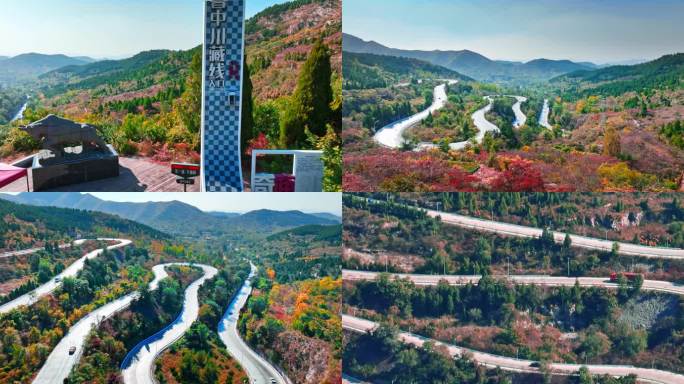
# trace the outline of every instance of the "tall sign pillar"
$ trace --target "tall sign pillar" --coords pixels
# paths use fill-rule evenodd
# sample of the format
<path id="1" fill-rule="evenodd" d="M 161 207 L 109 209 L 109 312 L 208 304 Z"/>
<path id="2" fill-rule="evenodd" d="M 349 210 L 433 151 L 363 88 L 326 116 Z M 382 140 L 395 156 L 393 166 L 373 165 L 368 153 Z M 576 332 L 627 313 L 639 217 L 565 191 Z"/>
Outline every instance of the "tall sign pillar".
<path id="1" fill-rule="evenodd" d="M 244 53 L 244 0 L 205 0 L 205 39 L 203 47 L 203 90 L 202 113 L 202 190 L 208 192 L 243 192 L 243 183 L 241 161 L 240 134 L 242 101 L 242 69 Z"/>

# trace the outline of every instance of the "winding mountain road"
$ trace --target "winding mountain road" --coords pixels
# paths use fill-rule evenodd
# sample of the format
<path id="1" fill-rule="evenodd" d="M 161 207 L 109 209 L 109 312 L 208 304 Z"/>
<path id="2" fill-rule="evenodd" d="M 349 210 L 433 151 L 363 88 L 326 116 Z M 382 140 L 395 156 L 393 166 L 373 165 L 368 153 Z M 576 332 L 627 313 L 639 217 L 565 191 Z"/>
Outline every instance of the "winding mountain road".
<path id="1" fill-rule="evenodd" d="M 403 132 L 411 126 L 427 118 L 429 114 L 433 113 L 438 110 L 443 108 L 446 104 L 447 100 L 446 88 L 447 84 L 456 84 L 458 80 L 448 80 L 446 84 L 437 85 L 434 89 L 433 104 L 425 110 L 411 116 L 392 123 L 378 130 L 374 136 L 374 140 L 380 145 L 391 148 L 399 148 L 404 144 Z"/>
<path id="2" fill-rule="evenodd" d="M 180 339 L 191 326 L 197 318 L 199 313 L 199 304 L 198 295 L 199 289 L 205 281 L 213 278 L 219 272 L 216 268 L 200 264 L 178 263 L 156 265 L 153 269 L 156 277 L 166 275 L 164 268 L 168 266 L 177 265 L 200 267 L 204 272 L 203 276 L 191 283 L 185 291 L 185 297 L 182 311 L 179 317 L 168 327 L 150 337 L 130 351 L 123 362 L 131 362 L 128 366 L 123 368 L 122 375 L 125 384 L 155 384 L 154 373 L 154 361 L 164 350 Z"/>
<path id="3" fill-rule="evenodd" d="M 403 135 L 405 130 L 427 118 L 429 114 L 433 113 L 445 106 L 448 99 L 446 91 L 446 86 L 458 83 L 458 80 L 445 80 L 447 84 L 440 84 L 434 88 L 433 104 L 425 110 L 406 118 L 399 120 L 387 125 L 376 132 L 373 139 L 382 146 L 390 148 L 400 148 L 405 142 Z M 472 118 L 474 123 L 478 129 L 476 136 L 470 140 L 466 141 L 450 143 L 448 147 L 452 150 L 463 150 L 467 145 L 473 141 L 481 143 L 487 132 L 499 131 L 498 127 L 487 120 L 485 116 L 492 108 L 493 104 L 493 96 L 486 96 L 483 98 L 489 101 L 489 104 L 473 113 Z M 521 111 L 521 104 L 528 99 L 522 96 L 508 96 L 513 97 L 518 101 L 512 106 L 516 119 L 513 127 L 518 128 L 525 124 L 527 119 L 526 115 Z M 421 142 L 416 146 L 416 151 L 423 151 L 437 148 L 437 144 L 426 142 Z"/>
<path id="4" fill-rule="evenodd" d="M 22 105 L 21 107 L 10 121 L 11 122 L 22 119 L 27 108 L 30 100 L 30 95 L 26 95 L 26 100 Z"/>
<path id="5" fill-rule="evenodd" d="M 512 107 L 516 118 L 512 126 L 517 129 L 521 127 L 525 124 L 527 120 L 527 116 L 522 112 L 521 107 L 522 103 L 527 101 L 527 98 L 522 96 L 509 96 L 514 97 L 517 101 Z"/>
<path id="6" fill-rule="evenodd" d="M 126 356 L 122 374 L 125 384 L 154 384 L 154 362 L 158 355 L 182 337 L 199 315 L 198 290 L 205 281 L 214 277 L 219 271 L 215 268 L 207 265 L 188 263 L 168 263 L 156 265 L 152 268 L 154 278 L 149 284 L 149 290 L 156 290 L 159 286 L 159 282 L 168 277 L 166 266 L 193 266 L 203 269 L 203 276 L 190 284 L 186 290 L 182 312 L 172 324 L 143 341 Z M 119 298 L 94 310 L 74 324 L 51 352 L 32 383 L 37 384 L 62 384 L 68 377 L 82 356 L 84 345 L 90 332 L 106 319 L 129 307 L 132 302 L 140 297 L 140 293 L 136 291 Z M 240 311 L 245 304 L 251 292 L 251 281 L 257 270 L 252 263 L 250 275 L 228 308 L 219 326 L 219 334 L 229 351 L 247 371 L 248 375 L 254 384 L 270 384 L 274 382 L 280 384 L 291 384 L 290 380 L 263 358 L 250 349 L 239 336 L 236 326 Z M 59 275 L 34 290 L 11 301 L 0 307 L 0 313 L 5 313 L 24 305 L 30 305 L 36 302 L 39 298 L 52 292 L 60 286 L 63 278 L 76 276 L 83 267 L 85 260 L 94 258 L 103 253 L 103 248 L 88 253 L 73 263 Z M 19 256 L 37 252 L 45 248 L 33 248 L 26 250 L 8 252 L 0 255 L 6 257 Z M 106 247 L 109 250 L 118 248 L 131 244 L 131 240 L 100 238 L 99 241 L 118 241 L 118 244 Z M 83 239 L 59 246 L 64 248 L 83 243 L 88 240 Z M 75 353 L 69 354 L 70 348 L 75 348 Z"/>
<path id="7" fill-rule="evenodd" d="M 477 351 L 444 343 L 406 332 L 399 332 L 398 339 L 404 343 L 422 347 L 427 341 L 446 347 L 452 356 L 461 356 L 465 354 L 478 364 L 491 368 L 500 368 L 507 371 L 540 373 L 540 368 L 534 366 L 536 362 L 529 360 L 516 359 Z M 558 375 L 574 375 L 578 373 L 580 368 L 584 365 L 592 374 L 599 375 L 624 376 L 634 374 L 643 382 L 666 384 L 684 384 L 684 375 L 653 369 L 641 368 L 630 366 L 596 365 L 585 365 L 558 363 L 550 363 L 549 368 L 552 373 Z M 343 329 L 359 333 L 367 333 L 378 327 L 378 323 L 347 315 L 342 315 Z"/>
<path id="8" fill-rule="evenodd" d="M 79 271 L 83 269 L 85 260 L 94 258 L 100 255 L 105 249 L 98 249 L 86 254 L 76 261 L 55 277 L 35 289 L 8 302 L 0 306 L 0 314 L 9 312 L 23 305 L 29 306 L 35 303 L 42 297 L 52 292 L 60 286 L 64 277 L 75 277 Z M 118 244 L 111 245 L 106 247 L 107 250 L 117 249 L 131 244 L 131 240 L 123 239 L 98 238 L 97 241 L 118 241 Z M 24 252 L 26 253 L 18 253 L 22 255 L 35 252 L 44 248 L 35 248 L 31 250 L 14 252 L 16 257 L 17 252 Z M 75 244 L 82 244 L 85 240 L 76 240 Z"/>
<path id="9" fill-rule="evenodd" d="M 549 102 L 547 98 L 546 100 L 545 98 L 544 103 L 539 119 L 539 125 L 544 127 L 548 129 L 553 129 L 553 128 L 549 123 L 548 119 L 550 112 Z"/>
<path id="10" fill-rule="evenodd" d="M 618 243 L 618 249 L 617 253 L 623 255 L 651 258 L 676 259 L 680 260 L 684 259 L 684 249 L 675 248 L 653 247 L 628 243 L 605 240 L 578 235 L 569 234 L 571 241 L 571 246 L 611 252 L 613 244 Z M 482 219 L 450 213 L 432 210 L 425 210 L 430 217 L 435 217 L 439 216 L 444 223 L 470 229 L 512 236 L 532 238 L 538 238 L 542 235 L 543 229 Z M 566 234 L 561 232 L 552 231 L 556 243 L 563 243 Z"/>
<path id="11" fill-rule="evenodd" d="M 567 277 L 547 276 L 525 275 L 513 275 L 509 276 L 503 275 L 501 276 L 492 276 L 496 278 L 506 279 L 516 284 L 548 286 L 554 287 L 557 286 L 574 286 L 577 281 L 581 287 L 599 287 L 611 289 L 618 289 L 619 285 L 610 281 L 610 278 L 583 277 Z M 445 281 L 451 285 L 465 285 L 469 283 L 476 284 L 483 277 L 478 275 L 473 276 L 459 275 L 439 275 L 405 274 L 393 273 L 388 275 L 393 279 L 408 279 L 418 286 L 430 286 L 438 285 L 441 281 Z M 654 291 L 679 295 L 684 296 L 684 285 L 674 283 L 665 281 L 651 280 L 644 280 L 641 290 L 648 291 Z M 343 279 L 346 281 L 365 281 L 374 280 L 382 273 L 378 272 L 347 270 L 343 270 Z"/>
<path id="12" fill-rule="evenodd" d="M 28 249 L 16 251 L 11 251 L 0 253 L 0 258 L 6 258 L 31 254 L 46 249 L 43 247 L 36 247 Z M 87 240 L 83 239 L 79 239 L 72 242 L 58 245 L 59 249 L 64 249 L 83 244 Z"/>
<path id="13" fill-rule="evenodd" d="M 218 326 L 218 333 L 221 340 L 226 346 L 228 351 L 240 364 L 246 371 L 251 384 L 271 384 L 272 382 L 280 384 L 291 384 L 290 380 L 262 357 L 256 353 L 242 340 L 237 329 L 240 312 L 246 303 L 251 293 L 252 289 L 251 282 L 257 271 L 256 265 L 251 264 L 251 271 L 249 276 L 227 309 Z"/>
<path id="14" fill-rule="evenodd" d="M 368 382 L 356 378 L 345 374 L 343 372 L 342 377 L 342 383 L 345 384 L 367 384 Z"/>
<path id="15" fill-rule="evenodd" d="M 97 327 L 101 322 L 128 307 L 135 300 L 141 295 L 136 291 L 104 305 L 96 309 L 84 317 L 71 327 L 67 333 L 55 347 L 42 367 L 33 383 L 36 384 L 62 384 L 69 375 L 82 356 L 83 348 L 88 336 L 92 329 Z M 152 291 L 157 289 L 160 281 L 169 276 L 164 269 L 164 265 L 158 265 L 153 267 L 154 279 L 149 284 L 149 289 Z M 76 346 L 76 353 L 69 355 L 69 349 Z"/>
<path id="16" fill-rule="evenodd" d="M 487 132 L 498 132 L 499 128 L 494 124 L 490 122 L 486 119 L 486 114 L 490 112 L 493 106 L 494 101 L 493 96 L 485 96 L 484 99 L 488 101 L 487 105 L 473 113 L 471 117 L 475 125 L 478 129 L 477 135 L 469 140 L 451 143 L 449 145 L 450 150 L 458 151 L 466 148 L 468 144 L 482 142 Z M 522 113 L 521 104 L 527 100 L 527 98 L 520 96 L 508 96 L 516 98 L 517 101 L 512 108 L 516 117 L 514 124 L 515 129 L 522 126 L 526 123 L 527 117 Z M 429 150 L 438 148 L 437 144 L 426 142 L 421 142 L 416 148 L 417 151 Z"/>

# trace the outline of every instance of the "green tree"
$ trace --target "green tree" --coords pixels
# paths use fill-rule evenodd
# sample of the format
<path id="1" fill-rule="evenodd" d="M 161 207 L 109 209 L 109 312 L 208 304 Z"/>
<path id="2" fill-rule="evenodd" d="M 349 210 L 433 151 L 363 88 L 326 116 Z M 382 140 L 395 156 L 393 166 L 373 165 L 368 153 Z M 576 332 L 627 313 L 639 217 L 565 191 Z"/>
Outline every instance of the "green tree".
<path id="1" fill-rule="evenodd" d="M 210 350 L 210 346 L 209 342 L 210 332 L 209 328 L 202 322 L 195 322 L 187 332 L 186 336 L 185 336 L 188 346 L 193 349 L 200 350 Z"/>
<path id="2" fill-rule="evenodd" d="M 563 246 L 563 247 L 567 249 L 571 247 L 572 241 L 572 240 L 569 234 L 566 234 L 564 239 Z"/>
<path id="3" fill-rule="evenodd" d="M 249 145 L 249 143 L 254 137 L 254 126 L 255 122 L 254 117 L 254 110 L 253 87 L 249 68 L 247 65 L 245 56 L 243 67 L 243 76 L 242 105 L 241 128 L 241 147 L 242 155 L 246 157 L 245 153 Z"/>
<path id="4" fill-rule="evenodd" d="M 579 372 L 579 383 L 582 384 L 593 384 L 593 378 L 591 374 L 586 366 L 581 366 Z"/>
<path id="5" fill-rule="evenodd" d="M 279 139 L 279 134 L 280 118 L 278 109 L 273 102 L 269 101 L 262 103 L 256 103 L 254 111 L 254 132 L 255 136 L 262 133 L 266 136 L 270 143 L 277 143 Z"/>
<path id="6" fill-rule="evenodd" d="M 325 136 L 317 139 L 313 134 L 311 139 L 315 140 L 317 149 L 323 151 L 321 158 L 324 165 L 323 184 L 323 191 L 328 192 L 342 192 L 342 150 L 340 138 L 335 132 L 332 126 L 328 125 L 328 130 Z"/>
<path id="7" fill-rule="evenodd" d="M 280 140 L 283 147 L 297 147 L 306 146 L 307 139 L 306 130 L 318 136 L 323 136 L 326 132 L 328 124 L 332 123 L 333 112 L 331 106 L 333 99 L 333 93 L 331 83 L 332 70 L 330 61 L 331 53 L 321 39 L 314 44 L 312 50 L 302 68 L 297 86 L 281 124 Z"/>
<path id="8" fill-rule="evenodd" d="M 194 53 L 190 67 L 190 72 L 186 80 L 185 90 L 176 104 L 178 115 L 184 129 L 187 134 L 184 138 L 182 132 L 180 137 L 173 138 L 179 141 L 189 140 L 187 142 L 193 146 L 198 151 L 200 146 L 199 134 L 201 127 L 202 85 L 202 51 Z"/>
<path id="9" fill-rule="evenodd" d="M 604 155 L 608 156 L 617 157 L 621 154 L 621 150 L 620 137 L 616 129 L 612 126 L 607 126 L 604 137 L 604 146 L 603 151 Z"/>

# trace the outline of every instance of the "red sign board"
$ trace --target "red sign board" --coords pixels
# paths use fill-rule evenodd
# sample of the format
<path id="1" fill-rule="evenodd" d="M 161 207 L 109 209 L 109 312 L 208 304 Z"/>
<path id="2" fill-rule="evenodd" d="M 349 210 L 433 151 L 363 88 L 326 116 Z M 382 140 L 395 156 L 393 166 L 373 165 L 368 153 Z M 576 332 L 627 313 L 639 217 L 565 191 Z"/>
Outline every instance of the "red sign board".
<path id="1" fill-rule="evenodd" d="M 195 164 L 179 163 L 172 163 L 172 174 L 185 178 L 189 178 L 196 177 L 200 176 L 200 165 Z"/>

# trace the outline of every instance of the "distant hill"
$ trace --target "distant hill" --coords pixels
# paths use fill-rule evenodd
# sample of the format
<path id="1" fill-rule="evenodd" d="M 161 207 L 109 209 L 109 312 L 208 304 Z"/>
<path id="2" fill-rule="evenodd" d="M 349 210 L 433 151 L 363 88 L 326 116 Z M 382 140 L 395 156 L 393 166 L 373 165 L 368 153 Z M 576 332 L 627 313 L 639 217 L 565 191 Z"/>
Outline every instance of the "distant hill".
<path id="1" fill-rule="evenodd" d="M 83 65 L 72 65 L 61 67 L 40 76 L 40 80 L 45 84 L 44 90 L 48 97 L 54 95 L 63 93 L 69 90 L 80 89 L 90 89 L 105 85 L 113 85 L 126 81 L 135 82 L 138 88 L 142 88 L 171 81 L 176 81 L 180 78 L 184 78 L 183 73 L 188 67 L 194 53 L 200 51 L 201 47 L 197 47 L 191 50 L 185 51 L 155 50 L 142 52 L 130 58 L 119 60 L 106 60 L 94 62 Z"/>
<path id="2" fill-rule="evenodd" d="M 76 56 L 72 58 L 79 60 L 89 63 L 100 61 L 93 58 L 86 56 Z"/>
<path id="3" fill-rule="evenodd" d="M 255 98 L 262 100 L 291 95 L 296 87 L 300 69 L 316 39 L 322 35 L 333 53 L 333 68 L 337 74 L 341 73 L 341 0 L 296 0 L 267 8 L 246 21 L 246 55 L 250 69 Z M 185 51 L 153 50 L 140 53 L 132 57 L 120 60 L 90 61 L 79 66 L 61 66 L 45 72 L 40 77 L 42 89 L 48 98 L 74 90 L 81 90 L 118 100 L 126 100 L 157 95 L 161 90 L 180 86 L 184 83 L 194 54 L 201 51 L 201 46 Z M 71 96 L 70 100 L 79 100 Z"/>
<path id="4" fill-rule="evenodd" d="M 625 65 L 615 66 L 594 70 L 586 70 L 578 71 L 554 78 L 551 82 L 567 89 L 576 91 L 580 95 L 594 94 L 601 95 L 620 95 L 627 92 L 655 89 L 677 89 L 682 88 L 684 76 L 684 53 L 663 56 L 656 60 L 640 64 L 627 66 Z"/>
<path id="5" fill-rule="evenodd" d="M 312 224 L 333 225 L 339 221 L 322 218 L 297 211 L 282 211 L 260 210 L 236 216 L 228 217 L 202 211 L 191 205 L 176 201 L 136 203 L 104 201 L 88 194 L 34 193 L 24 193 L 17 195 L 0 195 L 0 199 L 4 199 L 24 204 L 44 206 L 50 206 L 79 209 L 109 213 L 144 224 L 168 233 L 178 235 L 220 234 L 233 233 L 244 231 L 260 231 L 267 234 L 289 228 Z"/>
<path id="6" fill-rule="evenodd" d="M 19 80 L 31 79 L 58 68 L 73 65 L 82 65 L 93 61 L 92 59 L 86 60 L 82 58 L 69 57 L 61 54 L 53 55 L 49 55 L 34 53 L 28 53 L 5 59 L 0 61 L 0 82 L 4 81 L 9 83 Z"/>
<path id="7" fill-rule="evenodd" d="M 457 72 L 425 61 L 403 57 L 379 55 L 367 53 L 357 53 L 345 52 L 343 59 L 343 82 L 345 90 L 375 88 L 381 88 L 393 85 L 401 81 L 412 79 L 441 78 L 457 79 L 469 81 L 472 79 Z"/>
<path id="8" fill-rule="evenodd" d="M 529 73 L 536 73 L 540 76 L 547 76 L 551 73 L 568 73 L 576 71 L 596 68 L 596 66 L 590 63 L 584 64 L 577 63 L 567 60 L 559 60 L 537 59 L 525 63 L 520 67 Z"/>
<path id="9" fill-rule="evenodd" d="M 231 218 L 236 217 L 241 215 L 240 213 L 228 212 L 207 212 L 211 215 L 215 217 L 222 218 Z"/>
<path id="10" fill-rule="evenodd" d="M 3 200 L 8 195 L 0 195 L 0 214 L 4 219 L 0 226 L 0 249 L 4 248 L 5 232 L 12 232 L 12 227 L 8 225 L 6 217 L 11 214 L 13 222 L 17 221 L 28 226 L 34 240 L 40 240 L 48 238 L 62 238 L 66 235 L 73 238 L 80 237 L 90 238 L 100 236 L 123 235 L 133 239 L 137 236 L 158 239 L 168 239 L 168 235 L 143 224 L 101 212 L 90 212 L 53 207 L 42 207 Z"/>
<path id="11" fill-rule="evenodd" d="M 342 221 L 342 217 L 330 213 L 324 212 L 322 213 L 311 213 L 309 214 L 320 218 L 321 218 L 334 221 L 341 223 Z"/>
<path id="12" fill-rule="evenodd" d="M 406 50 L 390 48 L 373 41 L 365 41 L 353 35 L 343 34 L 343 48 L 345 52 L 360 53 L 370 53 L 380 55 L 403 57 L 417 59 L 447 68 L 481 81 L 534 81 L 547 80 L 553 77 L 573 71 L 594 68 L 594 65 L 576 63 L 566 60 L 557 60 L 538 59 L 526 63 L 506 61 L 494 61 L 478 53 L 467 50 L 455 51 L 436 51 Z"/>
<path id="13" fill-rule="evenodd" d="M 263 209 L 249 212 L 235 218 L 229 219 L 230 225 L 236 225 L 248 228 L 268 228 L 272 230 L 279 228 L 290 228 L 297 226 L 316 224 L 337 224 L 336 220 L 325 219 L 298 211 L 276 211 Z"/>

